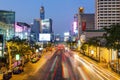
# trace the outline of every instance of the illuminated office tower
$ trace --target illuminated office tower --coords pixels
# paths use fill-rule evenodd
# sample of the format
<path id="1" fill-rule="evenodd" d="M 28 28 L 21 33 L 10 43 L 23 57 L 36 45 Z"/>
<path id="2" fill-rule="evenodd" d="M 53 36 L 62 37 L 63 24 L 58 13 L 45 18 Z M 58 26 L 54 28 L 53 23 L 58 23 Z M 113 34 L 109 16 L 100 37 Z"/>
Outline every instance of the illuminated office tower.
<path id="1" fill-rule="evenodd" d="M 96 8 L 95 12 L 96 10 L 95 18 L 95 22 L 96 20 L 95 25 L 96 29 L 103 29 L 101 28 L 105 27 L 115 24 L 119 24 L 120 22 L 120 0 L 96 0 Z"/>

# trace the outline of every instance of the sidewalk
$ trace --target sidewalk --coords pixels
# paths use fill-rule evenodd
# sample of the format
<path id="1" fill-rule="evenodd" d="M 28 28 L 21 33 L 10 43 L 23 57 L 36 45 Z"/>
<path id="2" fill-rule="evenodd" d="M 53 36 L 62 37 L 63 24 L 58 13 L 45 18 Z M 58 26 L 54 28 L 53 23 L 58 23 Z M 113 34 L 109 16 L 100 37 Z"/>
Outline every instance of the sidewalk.
<path id="1" fill-rule="evenodd" d="M 35 73 L 46 63 L 47 59 L 45 58 L 46 56 L 47 55 L 51 52 L 48 52 L 44 53 L 38 62 L 34 63 L 29 62 L 25 64 L 24 70 L 25 71 L 19 74 L 13 74 L 11 79 L 9 80 L 27 80 L 28 75 L 29 76 L 33 76 L 31 75 Z"/>

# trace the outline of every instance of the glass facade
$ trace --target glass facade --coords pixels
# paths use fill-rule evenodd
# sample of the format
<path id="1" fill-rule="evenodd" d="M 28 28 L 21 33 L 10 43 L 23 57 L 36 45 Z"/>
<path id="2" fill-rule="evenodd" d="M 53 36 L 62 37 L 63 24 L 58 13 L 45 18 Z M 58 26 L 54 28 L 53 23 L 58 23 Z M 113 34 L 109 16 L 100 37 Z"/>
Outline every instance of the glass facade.
<path id="1" fill-rule="evenodd" d="M 6 34 L 4 34 L 5 36 L 6 41 L 7 40 L 11 39 L 14 35 L 15 31 L 14 29 L 15 19 L 15 12 L 11 11 L 8 11 L 0 10 L 0 23 L 1 21 L 0 28 L 1 32 L 4 33 L 4 30 Z"/>
<path id="2" fill-rule="evenodd" d="M 36 41 L 35 42 L 39 40 L 39 34 L 41 31 L 40 27 L 41 29 L 40 25 L 40 21 L 42 20 L 38 19 L 34 19 L 34 22 L 31 28 L 31 37 L 32 41 Z"/>

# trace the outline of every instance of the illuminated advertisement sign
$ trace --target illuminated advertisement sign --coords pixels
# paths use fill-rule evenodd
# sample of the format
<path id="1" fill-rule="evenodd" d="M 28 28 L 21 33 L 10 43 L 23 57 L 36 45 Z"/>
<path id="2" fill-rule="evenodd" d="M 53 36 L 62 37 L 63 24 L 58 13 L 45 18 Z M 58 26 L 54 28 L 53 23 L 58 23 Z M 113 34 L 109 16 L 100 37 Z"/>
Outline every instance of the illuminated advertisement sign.
<path id="1" fill-rule="evenodd" d="M 51 39 L 51 35 L 50 34 L 46 34 L 40 33 L 39 36 L 39 41 L 50 41 Z"/>
<path id="2" fill-rule="evenodd" d="M 82 31 L 85 31 L 86 29 L 86 22 L 84 22 L 86 21 L 82 22 Z"/>
<path id="3" fill-rule="evenodd" d="M 44 33 L 50 33 L 50 20 L 49 19 L 45 19 L 41 21 L 42 31 Z"/>
<path id="4" fill-rule="evenodd" d="M 70 36 L 69 32 L 65 32 L 64 35 L 65 36 Z"/>
<path id="5" fill-rule="evenodd" d="M 17 25 L 17 22 L 15 25 L 15 32 L 22 32 L 23 31 L 23 27 Z"/>
<path id="6" fill-rule="evenodd" d="M 4 35 L 0 34 L 0 58 L 2 56 L 3 52 L 3 36 Z"/>
<path id="7" fill-rule="evenodd" d="M 73 33 L 75 34 L 79 33 L 78 32 L 77 22 L 73 22 Z"/>

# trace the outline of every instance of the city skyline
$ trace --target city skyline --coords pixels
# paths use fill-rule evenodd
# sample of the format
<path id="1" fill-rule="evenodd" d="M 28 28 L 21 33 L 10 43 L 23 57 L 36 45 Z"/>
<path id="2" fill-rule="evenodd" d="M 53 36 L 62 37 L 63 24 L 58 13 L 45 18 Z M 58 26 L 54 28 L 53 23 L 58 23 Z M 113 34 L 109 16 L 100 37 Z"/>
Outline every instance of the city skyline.
<path id="1" fill-rule="evenodd" d="M 94 0 L 91 0 L 89 3 L 88 0 L 81 1 L 79 0 L 73 1 L 75 0 L 68 0 L 62 1 L 64 0 L 56 1 L 57 0 L 47 1 L 48 0 L 40 1 L 35 0 L 33 1 L 23 1 L 23 0 L 11 2 L 12 1 L 2 1 L 4 0 L 0 1 L 0 10 L 11 10 L 16 12 L 16 22 L 18 21 L 30 23 L 33 23 L 33 20 L 37 18 L 40 18 L 40 7 L 43 6 L 44 6 L 45 10 L 45 18 L 51 18 L 53 21 L 53 30 L 55 33 L 62 34 L 63 36 L 63 32 L 69 31 L 71 29 L 73 20 L 74 20 L 74 14 L 78 13 L 78 8 L 82 6 L 83 8 L 84 6 L 85 12 L 86 13 L 94 13 L 95 7 L 94 9 L 95 5 L 94 6 L 95 2 Z"/>

